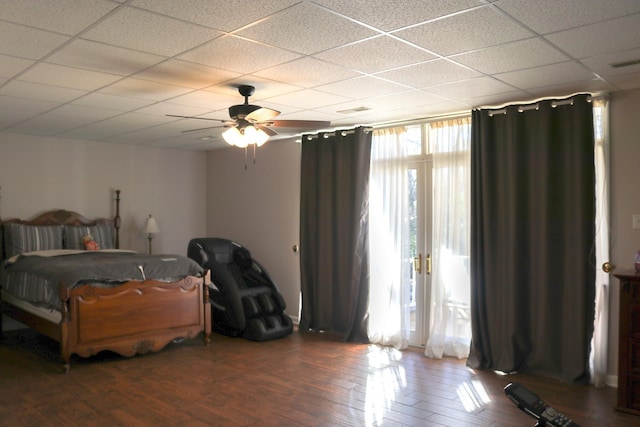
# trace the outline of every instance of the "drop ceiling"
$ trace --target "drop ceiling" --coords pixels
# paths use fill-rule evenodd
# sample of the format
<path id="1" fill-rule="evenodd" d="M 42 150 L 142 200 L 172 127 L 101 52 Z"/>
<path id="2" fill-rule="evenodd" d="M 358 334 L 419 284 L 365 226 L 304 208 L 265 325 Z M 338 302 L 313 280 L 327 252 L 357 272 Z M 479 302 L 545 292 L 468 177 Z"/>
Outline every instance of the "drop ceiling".
<path id="1" fill-rule="evenodd" d="M 415 120 L 506 103 L 584 92 L 612 92 L 640 87 L 640 0 L 394 0 L 259 0 L 255 1 L 167 0 L 3 0 L 0 10 L 0 132 L 80 140 L 198 150 L 210 150 L 226 146 L 220 136 L 224 128 L 190 132 L 185 131 L 220 123 L 171 117 L 166 114 L 197 116 L 219 120 L 228 119 L 227 107 L 244 102 L 236 86 L 246 83 L 257 87 L 251 103 L 281 111 L 280 120 L 330 120 L 332 129 Z M 302 130 L 281 128 L 274 139 L 296 137 Z"/>

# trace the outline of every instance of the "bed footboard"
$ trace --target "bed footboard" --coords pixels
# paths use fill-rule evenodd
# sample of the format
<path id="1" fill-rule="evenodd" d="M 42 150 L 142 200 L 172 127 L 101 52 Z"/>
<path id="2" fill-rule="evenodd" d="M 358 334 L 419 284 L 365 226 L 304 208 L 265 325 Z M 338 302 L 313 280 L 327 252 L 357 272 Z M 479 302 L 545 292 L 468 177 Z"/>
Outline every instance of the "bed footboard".
<path id="1" fill-rule="evenodd" d="M 82 357 L 88 357 L 104 350 L 110 350 L 127 357 L 159 350 L 176 338 L 192 338 L 203 331 L 205 344 L 210 344 L 211 328 L 211 313 L 208 295 L 209 271 L 202 278 L 191 277 L 172 283 L 149 280 L 142 282 L 129 282 L 115 288 L 105 289 L 87 285 L 71 290 L 61 285 L 61 297 L 63 302 L 62 319 L 60 326 L 60 344 L 65 373 L 69 371 L 71 354 L 76 354 Z"/>

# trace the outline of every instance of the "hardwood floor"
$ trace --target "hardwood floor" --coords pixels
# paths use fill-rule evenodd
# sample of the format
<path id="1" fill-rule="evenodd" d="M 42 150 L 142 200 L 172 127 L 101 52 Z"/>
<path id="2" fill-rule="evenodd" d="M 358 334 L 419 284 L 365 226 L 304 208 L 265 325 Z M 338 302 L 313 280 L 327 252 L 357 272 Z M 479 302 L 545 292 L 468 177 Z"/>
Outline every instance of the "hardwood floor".
<path id="1" fill-rule="evenodd" d="M 69 374 L 62 374 L 57 343 L 30 330 L 7 331 L 0 347 L 0 426 L 391 426 L 534 426 L 535 420 L 522 412 L 504 396 L 503 387 L 511 381 L 521 382 L 582 426 L 639 426 L 640 417 L 614 411 L 616 389 L 570 385 L 553 380 L 527 375 L 500 376 L 490 372 L 477 372 L 467 368 L 464 361 L 448 358 L 437 360 L 428 359 L 418 350 L 398 351 L 373 345 L 346 344 L 329 335 L 298 333 L 286 338 L 260 343 L 214 335 L 212 345 L 205 347 L 200 338 L 171 344 L 160 352 L 127 359 L 107 352 L 85 360 L 74 356 Z"/>

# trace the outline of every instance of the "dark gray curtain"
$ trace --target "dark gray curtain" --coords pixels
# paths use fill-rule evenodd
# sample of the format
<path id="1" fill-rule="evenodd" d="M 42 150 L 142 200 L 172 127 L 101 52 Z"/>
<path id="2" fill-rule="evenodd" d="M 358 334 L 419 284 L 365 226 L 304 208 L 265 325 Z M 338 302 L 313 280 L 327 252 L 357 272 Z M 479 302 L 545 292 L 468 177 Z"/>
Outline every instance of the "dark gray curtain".
<path id="1" fill-rule="evenodd" d="M 303 135 L 301 167 L 301 192 L 300 255 L 302 307 L 299 331 L 329 331 L 342 335 L 348 342 L 367 342 L 367 307 L 369 291 L 368 258 L 368 189 L 372 135 L 361 127 L 344 135 L 340 132 L 314 136 L 309 140 L 307 135 Z"/>
<path id="2" fill-rule="evenodd" d="M 506 108 L 506 113 L 494 114 L 489 110 L 476 110 L 472 112 L 471 181 L 471 289 L 472 341 L 468 365 L 474 368 L 512 372 L 531 372 L 574 382 L 588 382 L 590 343 L 593 331 L 595 290 L 595 182 L 593 112 L 587 95 L 573 96 L 572 105 L 550 100 L 538 102 L 538 109 L 514 105 Z"/>

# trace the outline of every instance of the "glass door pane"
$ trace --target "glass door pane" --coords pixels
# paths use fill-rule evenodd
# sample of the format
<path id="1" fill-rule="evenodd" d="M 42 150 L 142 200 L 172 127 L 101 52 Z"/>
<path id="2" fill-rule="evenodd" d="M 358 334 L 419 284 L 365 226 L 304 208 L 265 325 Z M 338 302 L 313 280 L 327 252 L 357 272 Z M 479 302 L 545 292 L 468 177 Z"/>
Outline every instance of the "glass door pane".
<path id="1" fill-rule="evenodd" d="M 431 200 L 431 184 L 429 163 L 423 160 L 414 162 L 408 171 L 409 201 L 410 258 L 406 261 L 412 264 L 411 273 L 410 324 L 410 334 L 409 341 L 410 345 L 424 346 L 428 337 L 427 319 L 429 318 L 429 306 L 426 302 L 430 291 L 430 249 L 431 218 L 430 212 Z"/>

